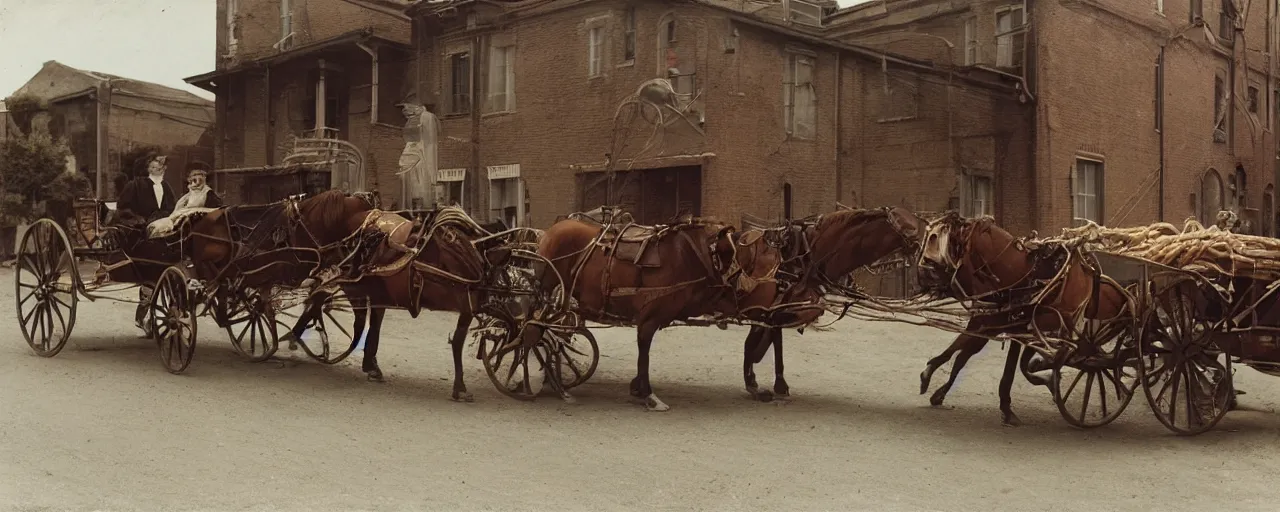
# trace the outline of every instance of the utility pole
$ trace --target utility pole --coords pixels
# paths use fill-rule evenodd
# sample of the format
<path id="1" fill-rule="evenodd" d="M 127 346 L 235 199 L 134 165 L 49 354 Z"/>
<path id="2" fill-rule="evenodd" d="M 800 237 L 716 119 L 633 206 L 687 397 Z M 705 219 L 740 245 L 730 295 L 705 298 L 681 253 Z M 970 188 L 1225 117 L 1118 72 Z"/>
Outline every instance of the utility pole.
<path id="1" fill-rule="evenodd" d="M 97 169 L 95 173 L 95 197 L 98 201 L 103 199 L 104 176 L 109 158 L 108 147 L 109 134 L 108 129 L 111 101 L 111 82 L 109 78 L 98 82 L 97 93 L 97 124 L 96 128 L 97 152 Z"/>

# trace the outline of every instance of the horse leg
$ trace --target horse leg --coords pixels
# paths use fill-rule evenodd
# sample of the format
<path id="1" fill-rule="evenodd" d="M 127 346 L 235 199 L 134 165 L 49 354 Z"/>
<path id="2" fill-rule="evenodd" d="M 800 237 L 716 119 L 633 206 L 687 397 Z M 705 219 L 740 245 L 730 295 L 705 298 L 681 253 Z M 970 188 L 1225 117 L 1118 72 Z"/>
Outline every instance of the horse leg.
<path id="1" fill-rule="evenodd" d="M 767 329 L 753 325 L 744 343 L 744 362 L 743 373 L 746 390 L 752 397 L 766 403 L 773 399 L 772 393 L 766 390 L 760 390 L 756 378 L 753 366 L 761 361 L 767 346 Z"/>
<path id="2" fill-rule="evenodd" d="M 777 397 L 790 398 L 789 387 L 784 377 L 783 350 L 783 334 L 781 329 L 775 328 L 771 328 L 769 334 L 773 340 L 773 345 L 775 364 L 775 375 L 774 392 Z"/>
<path id="3" fill-rule="evenodd" d="M 985 346 L 988 340 L 984 338 L 968 335 L 961 335 L 948 350 L 952 352 L 958 352 L 949 377 L 946 383 L 935 391 L 930 398 L 931 405 L 937 407 L 942 405 L 947 395 L 970 358 L 980 352 Z M 935 360 L 942 357 L 948 353 L 938 355 Z M 945 357 L 939 364 L 946 361 Z M 934 364 L 934 359 L 929 362 Z M 927 380 L 922 383 L 927 385 Z"/>
<path id="4" fill-rule="evenodd" d="M 451 350 L 454 368 L 454 379 L 451 400 L 465 402 L 474 402 L 474 396 L 467 391 L 463 377 L 462 354 L 466 335 L 473 318 L 470 313 L 460 313 L 453 333 L 450 340 Z"/>
<path id="5" fill-rule="evenodd" d="M 649 376 L 649 354 L 653 337 L 657 330 L 650 322 L 646 322 L 637 327 L 638 360 L 637 365 L 637 376 L 632 380 L 630 388 L 632 396 L 644 398 L 648 411 L 663 412 L 669 410 L 669 406 L 662 401 L 654 392 L 651 386 Z"/>
<path id="6" fill-rule="evenodd" d="M 1018 426 L 1022 424 L 1020 420 L 1011 408 L 1011 390 L 1019 361 L 1019 355 L 1022 345 L 1016 342 L 1009 342 L 1009 354 L 1006 359 L 1006 363 L 999 387 L 1000 407 L 1002 415 L 1002 425 L 1011 427 Z"/>
<path id="7" fill-rule="evenodd" d="M 377 362 L 377 354 L 379 343 L 381 326 L 386 310 L 382 308 L 358 308 L 354 310 L 355 318 L 354 338 L 357 343 L 365 328 L 365 319 L 368 319 L 368 329 L 365 335 L 365 344 L 362 369 L 367 375 L 370 381 L 384 382 L 383 374 Z"/>

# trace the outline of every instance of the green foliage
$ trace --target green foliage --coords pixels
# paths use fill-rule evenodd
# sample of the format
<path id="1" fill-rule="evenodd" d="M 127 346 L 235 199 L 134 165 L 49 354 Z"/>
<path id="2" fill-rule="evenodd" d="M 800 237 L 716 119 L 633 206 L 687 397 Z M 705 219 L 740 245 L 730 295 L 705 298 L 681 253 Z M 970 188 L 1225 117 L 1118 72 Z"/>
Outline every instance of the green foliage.
<path id="1" fill-rule="evenodd" d="M 20 219 L 29 221 L 39 217 L 42 212 L 36 206 L 51 202 L 70 204 L 75 198 L 87 195 L 90 189 L 88 179 L 78 173 L 70 174 L 66 172 L 66 161 L 70 152 L 66 145 L 44 134 L 31 134 L 0 141 L 0 222 L 8 224 Z"/>
<path id="2" fill-rule="evenodd" d="M 11 112 L 18 114 L 35 113 L 35 112 L 47 110 L 48 106 L 47 102 L 34 95 L 28 94 L 9 96 L 4 101 L 7 109 Z"/>

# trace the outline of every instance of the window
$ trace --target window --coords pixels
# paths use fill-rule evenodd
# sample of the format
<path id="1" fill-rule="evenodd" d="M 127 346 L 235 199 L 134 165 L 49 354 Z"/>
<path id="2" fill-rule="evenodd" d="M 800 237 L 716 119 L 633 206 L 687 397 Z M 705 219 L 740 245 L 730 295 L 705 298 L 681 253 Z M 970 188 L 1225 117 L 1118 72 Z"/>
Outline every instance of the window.
<path id="1" fill-rule="evenodd" d="M 1103 163 L 1095 160 L 1077 158 L 1075 167 L 1071 180 L 1072 186 L 1071 190 L 1073 202 L 1073 226 L 1084 226 L 1086 219 L 1102 225 L 1102 203 Z"/>
<path id="2" fill-rule="evenodd" d="M 280 35 L 280 39 L 277 45 L 279 50 L 286 50 L 290 48 L 292 44 L 292 36 L 293 32 L 292 23 L 292 0 L 281 0 L 280 5 L 281 30 Z"/>
<path id="3" fill-rule="evenodd" d="M 225 13 L 226 17 L 227 37 L 227 52 L 229 56 L 234 55 L 238 47 L 237 29 L 238 9 L 238 0 L 227 0 Z"/>
<path id="4" fill-rule="evenodd" d="M 1190 21 L 1195 22 L 1201 20 L 1203 17 L 1203 9 L 1202 0 L 1190 0 Z"/>
<path id="5" fill-rule="evenodd" d="M 964 65 L 969 66 L 978 64 L 978 48 L 976 18 L 969 18 L 965 20 L 964 29 L 965 34 L 964 59 Z"/>
<path id="6" fill-rule="evenodd" d="M 1214 87 L 1214 130 L 1213 134 L 1215 142 L 1226 143 L 1226 128 L 1227 124 L 1226 119 L 1226 92 L 1223 78 L 1220 76 L 1215 76 Z"/>
<path id="7" fill-rule="evenodd" d="M 967 217 L 993 216 L 993 193 L 992 178 L 987 175 L 980 175 L 970 174 L 965 177 L 967 192 L 967 200 L 962 209 L 962 214 Z"/>
<path id="8" fill-rule="evenodd" d="M 823 9 L 820 5 L 802 0 L 784 0 L 783 4 L 786 10 L 787 20 L 794 23 L 817 27 L 823 27 Z"/>
<path id="9" fill-rule="evenodd" d="M 1234 40 L 1235 33 L 1234 26 L 1234 7 L 1232 3 L 1235 0 L 1221 0 L 1221 4 L 1219 16 L 1219 24 L 1217 37 L 1224 42 L 1229 42 Z"/>
<path id="10" fill-rule="evenodd" d="M 491 48 L 488 87 L 488 107 L 490 112 L 502 112 L 515 110 L 514 82 L 515 78 L 514 70 L 515 46 L 510 45 Z"/>
<path id="11" fill-rule="evenodd" d="M 1247 98 L 1248 112 L 1257 114 L 1258 110 L 1258 88 L 1251 86 L 1247 90 Z"/>
<path id="12" fill-rule="evenodd" d="M 1024 14 L 1022 5 L 1016 5 L 999 8 L 996 12 L 997 67 L 1014 68 L 1020 69 L 1022 67 L 1023 55 L 1025 47 Z"/>
<path id="13" fill-rule="evenodd" d="M 603 75 L 602 60 L 604 31 L 602 27 L 597 26 L 589 29 L 588 36 L 588 77 L 595 77 Z"/>
<path id="14" fill-rule="evenodd" d="M 791 137 L 801 139 L 814 139 L 816 128 L 816 96 L 812 82 L 814 67 L 814 59 L 808 56 L 792 54 L 788 60 L 787 80 L 784 91 L 784 106 L 785 120 L 787 132 Z"/>
<path id="15" fill-rule="evenodd" d="M 636 46 L 636 8 L 630 7 L 625 11 L 624 22 L 624 52 L 623 61 L 632 62 L 635 60 Z"/>
<path id="16" fill-rule="evenodd" d="M 454 169 L 441 169 L 437 171 L 437 195 L 436 199 L 439 204 L 443 206 L 453 206 L 464 207 L 464 193 L 466 168 L 456 168 Z"/>
<path id="17" fill-rule="evenodd" d="M 448 55 L 449 71 L 449 114 L 467 114 L 471 112 L 471 76 L 472 72 L 469 52 L 461 52 Z"/>
<path id="18" fill-rule="evenodd" d="M 1202 178 L 1201 182 L 1200 201 L 1200 221 L 1203 225 L 1208 226 L 1214 224 L 1216 220 L 1217 213 L 1223 209 L 1223 196 L 1224 194 L 1222 180 L 1215 169 L 1209 169 Z"/>

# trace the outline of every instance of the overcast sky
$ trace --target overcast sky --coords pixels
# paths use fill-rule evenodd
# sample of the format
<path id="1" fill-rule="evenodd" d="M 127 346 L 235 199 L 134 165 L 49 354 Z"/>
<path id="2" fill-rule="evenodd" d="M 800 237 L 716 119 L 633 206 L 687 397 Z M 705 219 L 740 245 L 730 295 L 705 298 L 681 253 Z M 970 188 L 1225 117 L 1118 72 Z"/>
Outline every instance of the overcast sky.
<path id="1" fill-rule="evenodd" d="M 0 0 L 0 99 L 13 93 L 35 74 L 47 60 L 55 60 L 73 67 L 158 83 L 191 91 L 208 98 L 213 95 L 184 83 L 183 78 L 211 71 L 215 61 L 215 0 Z M 847 6 L 872 0 L 840 0 L 840 5 Z"/>

